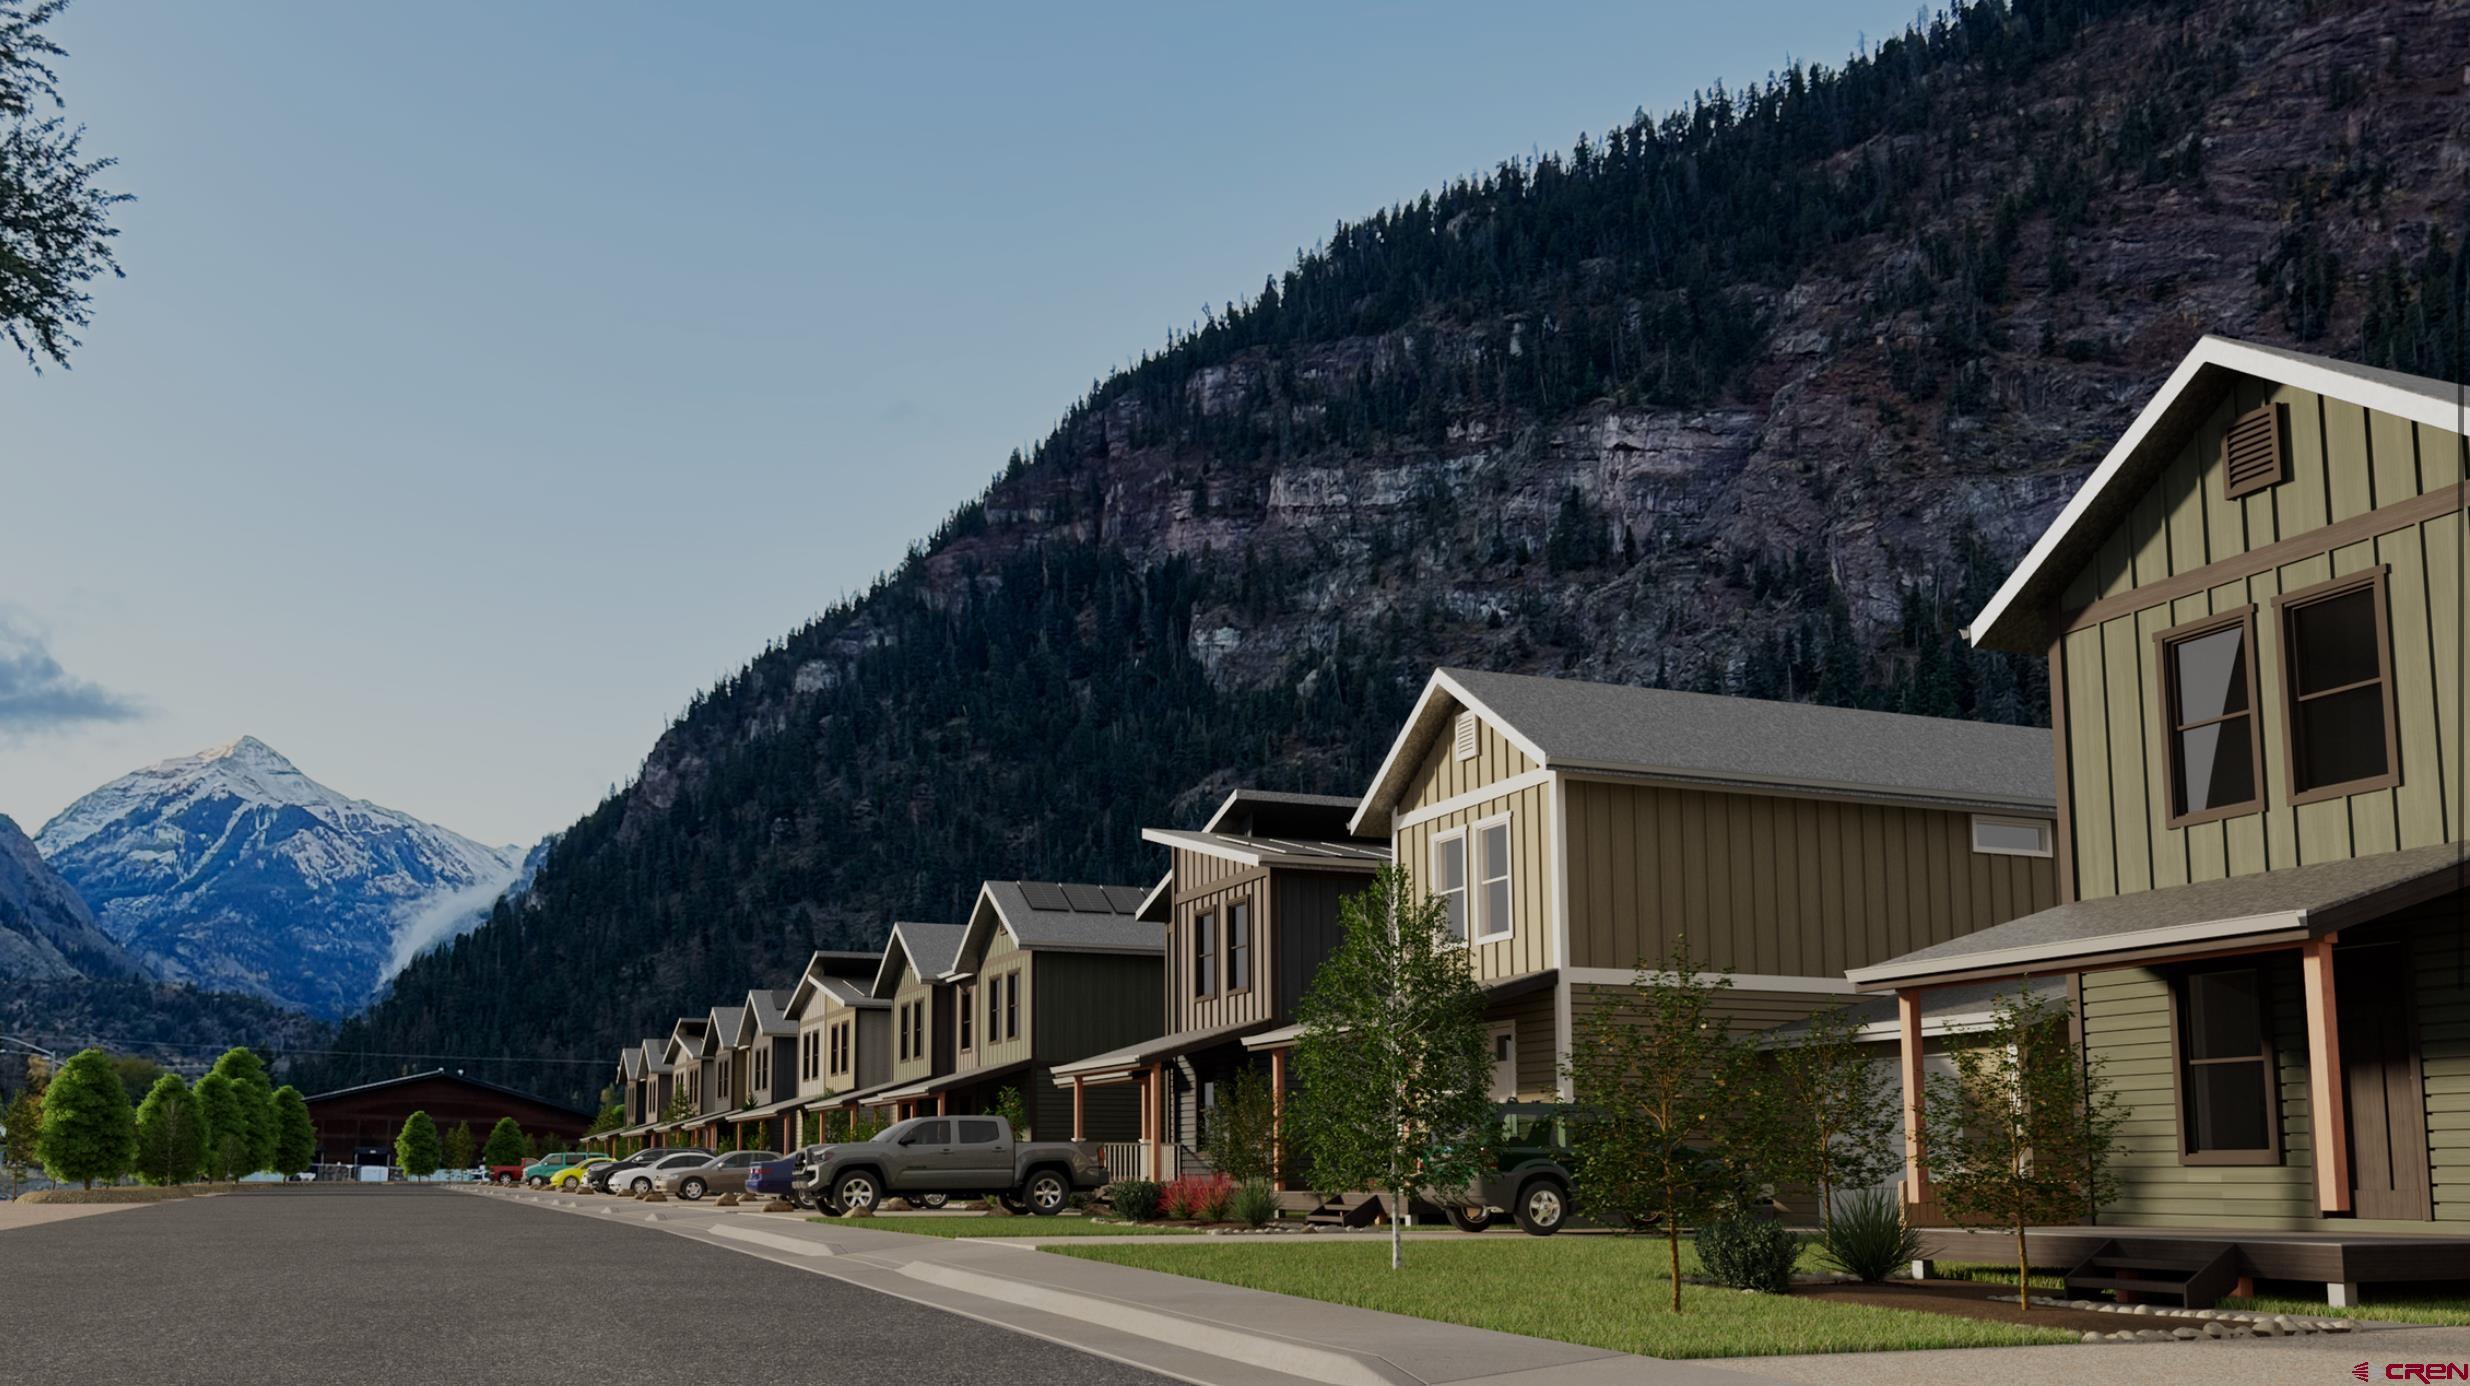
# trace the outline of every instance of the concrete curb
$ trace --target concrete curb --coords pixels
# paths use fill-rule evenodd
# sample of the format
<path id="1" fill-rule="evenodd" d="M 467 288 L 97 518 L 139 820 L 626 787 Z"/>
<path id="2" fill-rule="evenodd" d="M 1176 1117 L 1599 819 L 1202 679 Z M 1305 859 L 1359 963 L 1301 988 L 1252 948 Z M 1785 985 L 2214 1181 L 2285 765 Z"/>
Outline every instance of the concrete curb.
<path id="1" fill-rule="evenodd" d="M 714 1236 L 804 1256 L 836 1256 L 840 1251 L 829 1243 L 784 1235 L 753 1228 L 714 1223 L 705 1230 Z"/>
<path id="2" fill-rule="evenodd" d="M 1422 1379 L 1380 1358 L 1239 1329 L 1093 1295 L 927 1261 L 911 1261 L 897 1266 L 899 1274 L 941 1287 L 1066 1318 L 1092 1323 L 1129 1335 L 1334 1386 L 1423 1386 Z"/>

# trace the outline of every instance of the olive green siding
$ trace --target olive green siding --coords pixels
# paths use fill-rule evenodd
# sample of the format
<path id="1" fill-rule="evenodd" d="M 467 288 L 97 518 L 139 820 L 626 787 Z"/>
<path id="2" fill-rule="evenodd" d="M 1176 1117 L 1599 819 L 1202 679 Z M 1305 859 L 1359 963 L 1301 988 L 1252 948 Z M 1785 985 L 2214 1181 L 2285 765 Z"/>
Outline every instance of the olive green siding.
<path id="1" fill-rule="evenodd" d="M 952 992 L 951 1023 L 956 1043 L 961 997 L 968 996 L 972 1013 L 970 1026 L 973 1046 L 969 1051 L 956 1050 L 955 1071 L 966 1071 L 1036 1057 L 1054 1061 L 1054 1056 L 1037 1051 L 1038 974 L 1071 961 L 1073 955 L 1025 953 L 1006 929 L 995 927 L 982 957 L 973 964 L 965 957 L 960 966 L 974 973 L 968 983 Z M 990 995 L 999 987 L 1007 987 L 1015 976 L 1018 980 L 1017 1029 L 990 1027 Z M 1005 1009 L 999 1000 L 992 1005 L 999 1023 Z"/>
<path id="2" fill-rule="evenodd" d="M 888 1081 L 892 1075 L 892 1037 L 888 1010 L 881 1007 L 850 1007 L 828 992 L 821 992 L 810 1002 L 801 1024 L 801 1044 L 807 1034 L 815 1034 L 818 1058 L 815 1077 L 808 1078 L 800 1068 L 799 1094 L 818 1098 L 829 1092 L 848 1092 Z M 832 1027 L 845 1024 L 850 1028 L 849 1059 L 837 1067 L 833 1065 Z"/>
<path id="3" fill-rule="evenodd" d="M 2205 591 L 2121 613 L 2063 636 L 2051 687 L 2063 705 L 2076 893 L 2088 899 L 2464 838 L 2460 677 L 2462 521 L 2449 514 L 2312 554 L 2251 576 L 2230 575 Z M 2462 479 L 2460 436 L 2294 389 L 2247 381 L 2202 425 L 2067 592 L 2066 609 L 2129 593 L 2457 483 Z M 2384 564 L 2401 771 L 2398 786 L 2292 807 L 2284 738 L 2287 720 L 2274 597 Z M 2264 751 L 2265 793 L 2260 811 L 2171 829 L 2154 633 L 2250 604 L 2256 606 L 2258 732 Z M 2223 500 L 2219 439 L 2230 418 L 2268 400 L 2289 407 L 2290 480 L 2237 501 Z"/>
<path id="4" fill-rule="evenodd" d="M 1568 783 L 1571 966 L 1624 968 L 1665 958 L 1682 934 L 1700 965 L 1753 974 L 1831 977 L 2056 904 L 2052 859 L 1973 852 L 1969 813 L 1576 779 Z"/>
<path id="5" fill-rule="evenodd" d="M 2188 1165 L 2180 1163 L 2180 1117 L 2174 1076 L 2169 983 L 2164 973 L 2141 968 L 2084 976 L 2084 1044 L 2103 1081 L 2127 1110 L 2118 1159 L 2123 1192 L 2101 1209 L 2102 1221 L 2122 1225 L 2215 1224 L 2264 1230 L 2320 1227 L 2313 1184 L 2307 1053 L 2301 981 L 2296 953 L 2262 957 L 2268 984 L 2268 1013 L 2279 1070 L 2281 1162 L 2273 1165 Z M 2407 920 L 2345 932 L 2346 941 L 2404 936 L 2411 951 L 2412 1005 L 2424 1085 L 2434 1216 L 2439 1223 L 2470 1224 L 2470 948 L 2455 899 Z M 2425 1223 L 2349 1219 L 2342 1226 L 2359 1230 L 2425 1228 Z"/>

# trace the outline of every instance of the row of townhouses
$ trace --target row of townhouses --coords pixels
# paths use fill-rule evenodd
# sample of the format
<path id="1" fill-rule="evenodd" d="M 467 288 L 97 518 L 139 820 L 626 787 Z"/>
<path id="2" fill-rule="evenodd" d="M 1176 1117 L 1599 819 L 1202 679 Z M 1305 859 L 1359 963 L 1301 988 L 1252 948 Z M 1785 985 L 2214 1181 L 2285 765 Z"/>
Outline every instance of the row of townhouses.
<path id="1" fill-rule="evenodd" d="M 2053 731 L 1445 668 L 1435 672 L 1358 798 L 1236 791 L 1201 825 L 1148 830 L 1167 870 L 1152 886 L 988 881 L 965 921 L 897 923 L 880 954 L 817 953 L 790 990 L 753 992 L 626 1051 L 619 1068 L 630 1138 L 700 1137 L 733 1123 L 791 1143 L 802 1111 L 970 1112 L 1017 1088 L 1037 1133 L 1109 1142 L 1110 1167 L 1167 1178 L 1202 1164 L 1198 1133 L 1231 1075 L 1251 1067 L 1283 1095 L 1299 1000 L 1337 938 L 1340 899 L 1390 861 L 1440 900 L 1482 988 L 1499 1099 L 1570 1099 L 1565 1060 L 1588 1011 L 1685 932 L 1693 955 L 1735 977 L 1723 1004 L 1742 1030 L 1786 1026 L 1825 1006 L 1858 1005 L 1916 1114 L 1939 1047 L 1983 1018 L 1991 992 L 2024 984 L 2066 1000 L 2083 1052 L 2130 1105 L 2121 1194 L 2087 1223 L 2245 1230 L 2470 1231 L 2470 929 L 2464 926 L 2464 403 L 2456 386 L 2208 336 L 2187 356 L 1967 631 L 1977 646 L 2048 660 Z M 1918 1142 L 1908 1141 L 1904 1197 L 1925 1215 L 1932 1206 Z M 2300 1279 L 2357 1280 L 2356 1260 L 2303 1267 Z"/>

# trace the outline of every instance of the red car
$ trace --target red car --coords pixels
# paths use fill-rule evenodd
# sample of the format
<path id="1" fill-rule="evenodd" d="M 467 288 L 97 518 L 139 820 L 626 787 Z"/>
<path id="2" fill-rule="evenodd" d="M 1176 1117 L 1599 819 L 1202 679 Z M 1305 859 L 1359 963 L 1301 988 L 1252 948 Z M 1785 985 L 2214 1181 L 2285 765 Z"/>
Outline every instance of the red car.
<path id="1" fill-rule="evenodd" d="M 487 1166 L 486 1175 L 489 1182 L 501 1185 L 512 1185 L 520 1182 L 523 1169 L 528 1161 L 506 1164 L 495 1164 Z"/>

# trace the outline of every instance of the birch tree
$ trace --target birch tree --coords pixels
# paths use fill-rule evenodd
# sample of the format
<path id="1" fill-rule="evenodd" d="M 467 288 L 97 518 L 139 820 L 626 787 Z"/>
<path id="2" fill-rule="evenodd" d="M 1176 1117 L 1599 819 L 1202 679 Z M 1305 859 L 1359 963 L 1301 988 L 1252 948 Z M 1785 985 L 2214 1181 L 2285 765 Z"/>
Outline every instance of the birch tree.
<path id="1" fill-rule="evenodd" d="M 1387 1194 L 1391 1216 L 1390 1268 L 1402 1267 L 1401 1225 L 1411 1198 L 1422 1188 L 1459 1188 L 1477 1179 L 1493 1113 L 1489 1097 L 1491 1067 L 1482 1025 L 1482 1003 L 1464 949 L 1448 937 L 1441 902 L 1419 894 L 1404 873 L 1388 866 L 1340 906 L 1341 943 L 1319 969 L 1298 1010 L 1302 1028 L 1295 1055 L 1298 1092 L 1287 1110 L 1296 1144 L 1308 1160 L 1315 1186 L 1328 1191 L 1371 1190 Z"/>

